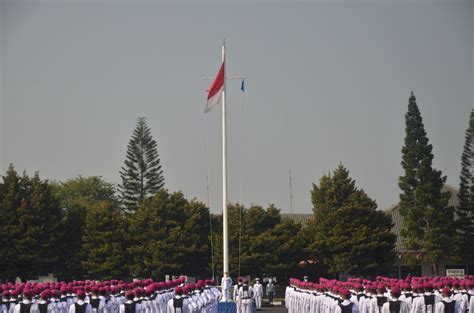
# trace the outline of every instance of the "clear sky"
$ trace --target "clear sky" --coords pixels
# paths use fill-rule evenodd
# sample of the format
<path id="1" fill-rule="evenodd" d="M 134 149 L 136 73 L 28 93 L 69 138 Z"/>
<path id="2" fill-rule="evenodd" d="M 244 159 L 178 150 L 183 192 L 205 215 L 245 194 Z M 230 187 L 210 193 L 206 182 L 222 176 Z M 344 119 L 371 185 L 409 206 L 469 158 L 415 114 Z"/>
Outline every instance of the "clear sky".
<path id="1" fill-rule="evenodd" d="M 222 2 L 90 1 L 45 1 L 3 0 L 1 6 L 1 116 L 0 169 L 3 174 L 10 163 L 31 174 L 37 170 L 43 178 L 63 180 L 77 176 L 99 175 L 112 182 L 120 183 L 119 172 L 124 160 L 127 144 L 138 116 L 145 116 L 158 143 L 167 189 L 183 191 L 187 195 L 207 202 L 206 177 L 209 173 L 212 211 L 221 210 L 221 146 L 220 109 L 203 114 L 208 84 L 201 76 L 214 76 L 219 67 L 221 42 L 225 36 L 228 49 L 228 75 L 247 75 L 245 96 L 241 95 L 239 81 L 228 82 L 229 197 L 232 202 L 241 201 L 245 204 L 274 204 L 289 213 L 289 168 L 293 174 L 293 212 L 311 212 L 310 185 L 342 162 L 364 190 L 384 208 L 398 201 L 397 181 L 402 172 L 400 163 L 404 132 L 404 119 L 410 91 L 414 90 L 435 155 L 434 165 L 448 176 L 447 182 L 457 188 L 459 182 L 460 160 L 469 113 L 473 105 L 474 6 L 472 1 L 344 1 L 326 2 L 226 1 Z"/>

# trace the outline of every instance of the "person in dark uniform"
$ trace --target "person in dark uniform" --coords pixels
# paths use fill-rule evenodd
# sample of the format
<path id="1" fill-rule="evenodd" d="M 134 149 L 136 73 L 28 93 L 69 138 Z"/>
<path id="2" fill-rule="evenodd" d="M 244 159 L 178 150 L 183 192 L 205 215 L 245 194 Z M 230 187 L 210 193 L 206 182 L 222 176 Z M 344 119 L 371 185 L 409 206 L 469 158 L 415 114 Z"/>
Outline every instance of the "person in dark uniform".
<path id="1" fill-rule="evenodd" d="M 266 293 L 269 299 L 269 304 L 272 305 L 273 305 L 273 299 L 275 295 L 275 286 L 271 278 L 270 278 L 268 283 L 266 287 Z"/>

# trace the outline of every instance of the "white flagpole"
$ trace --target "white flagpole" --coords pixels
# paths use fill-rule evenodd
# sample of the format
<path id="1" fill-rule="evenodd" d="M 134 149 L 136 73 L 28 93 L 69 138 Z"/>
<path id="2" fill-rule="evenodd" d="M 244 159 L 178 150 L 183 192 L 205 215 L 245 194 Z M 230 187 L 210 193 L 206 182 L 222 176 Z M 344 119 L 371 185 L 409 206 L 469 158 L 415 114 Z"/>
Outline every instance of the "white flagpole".
<path id="1" fill-rule="evenodd" d="M 229 272 L 229 266 L 228 243 L 228 223 L 227 200 L 227 153 L 226 134 L 227 136 L 226 127 L 226 80 L 224 75 L 224 81 L 222 96 L 222 154 L 223 160 L 222 164 L 223 168 L 223 273 Z M 225 63 L 225 39 L 222 48 L 222 61 L 224 65 L 224 74 L 226 76 Z"/>

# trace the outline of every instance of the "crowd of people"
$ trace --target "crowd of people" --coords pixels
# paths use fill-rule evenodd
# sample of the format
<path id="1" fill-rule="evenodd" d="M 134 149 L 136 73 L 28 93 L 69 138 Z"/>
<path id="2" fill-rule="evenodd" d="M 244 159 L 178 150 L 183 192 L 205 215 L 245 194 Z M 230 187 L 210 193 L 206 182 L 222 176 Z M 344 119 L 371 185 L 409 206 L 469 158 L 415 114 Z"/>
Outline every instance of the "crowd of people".
<path id="1" fill-rule="evenodd" d="M 384 277 L 377 277 L 375 281 L 356 278 L 351 278 L 344 282 L 320 278 L 318 283 L 309 282 L 306 276 L 303 281 L 296 279 L 290 279 L 290 286 L 287 287 L 285 295 L 285 304 L 289 313 L 418 313 L 474 313 L 474 276 L 466 276 L 463 280 L 449 277 L 411 277 L 401 280 Z"/>
<path id="2" fill-rule="evenodd" d="M 151 279 L 137 280 L 132 283 L 127 283 L 117 280 L 113 280 L 101 282 L 93 281 L 53 282 L 49 283 L 21 283 L 17 284 L 7 283 L 0 285 L 0 313 L 217 313 L 221 295 L 213 280 L 198 280 L 196 284 L 187 284 L 184 276 L 177 279 L 165 282 L 155 282 Z"/>
<path id="3" fill-rule="evenodd" d="M 236 284 L 234 286 L 232 281 L 227 272 L 225 272 L 221 282 L 222 292 L 222 301 L 232 301 L 236 303 L 237 313 L 251 313 L 255 310 L 261 310 L 262 306 L 263 288 L 259 278 L 255 278 L 255 283 L 251 286 L 248 279 L 245 277 L 239 277 Z M 275 293 L 275 287 L 271 278 L 266 287 L 267 295 L 269 298 L 269 303 L 272 304 L 273 296 Z"/>

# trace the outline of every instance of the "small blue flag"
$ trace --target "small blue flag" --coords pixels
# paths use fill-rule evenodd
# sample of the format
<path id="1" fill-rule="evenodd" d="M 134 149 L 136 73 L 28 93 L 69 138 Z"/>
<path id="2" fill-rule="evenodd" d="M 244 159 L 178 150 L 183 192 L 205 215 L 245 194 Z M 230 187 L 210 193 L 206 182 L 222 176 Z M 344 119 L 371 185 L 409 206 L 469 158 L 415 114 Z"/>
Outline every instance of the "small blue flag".
<path id="1" fill-rule="evenodd" d="M 243 79 L 241 83 L 241 88 L 240 88 L 243 93 L 245 90 L 244 81 Z"/>

